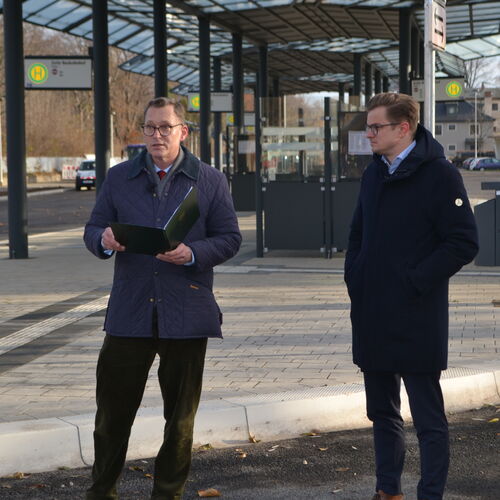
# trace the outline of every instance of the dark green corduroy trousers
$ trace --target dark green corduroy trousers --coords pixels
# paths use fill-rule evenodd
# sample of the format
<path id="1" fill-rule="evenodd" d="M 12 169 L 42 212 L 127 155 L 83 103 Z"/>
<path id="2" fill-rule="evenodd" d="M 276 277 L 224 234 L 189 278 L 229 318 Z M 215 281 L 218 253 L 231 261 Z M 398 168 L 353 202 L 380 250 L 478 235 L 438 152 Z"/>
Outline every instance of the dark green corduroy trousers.
<path id="1" fill-rule="evenodd" d="M 105 500 L 118 498 L 116 484 L 124 465 L 131 428 L 142 398 L 150 369 L 156 355 L 160 357 L 158 377 L 164 404 L 164 415 L 166 422 L 164 430 L 164 439 L 155 461 L 154 481 L 151 499 L 157 500 L 180 500 L 190 468 L 194 421 L 200 398 L 205 355 L 207 343 L 207 338 L 182 340 L 174 339 L 134 338 L 115 337 L 107 335 L 100 352 L 97 367 L 97 387 L 96 391 L 97 407 L 94 436 L 95 458 L 92 473 L 93 484 L 87 492 L 87 500 Z"/>

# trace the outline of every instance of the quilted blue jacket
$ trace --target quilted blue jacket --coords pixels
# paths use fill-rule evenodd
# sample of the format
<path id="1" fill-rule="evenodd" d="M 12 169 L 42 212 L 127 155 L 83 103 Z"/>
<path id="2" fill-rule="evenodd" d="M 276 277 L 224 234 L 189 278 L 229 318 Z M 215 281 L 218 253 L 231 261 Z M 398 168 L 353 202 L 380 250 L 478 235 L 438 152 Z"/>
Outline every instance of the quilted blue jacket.
<path id="1" fill-rule="evenodd" d="M 152 337 L 153 311 L 156 307 L 158 318 L 158 332 L 160 338 L 188 338 L 221 337 L 222 314 L 212 293 L 213 279 L 213 267 L 222 263 L 236 254 L 240 247 L 241 237 L 226 177 L 215 169 L 203 163 L 184 148 L 184 158 L 174 173 L 168 195 L 158 197 L 155 191 L 155 183 L 150 172 L 146 167 L 146 151 L 133 160 L 124 162 L 110 169 L 100 191 L 89 221 L 85 227 L 84 240 L 88 249 L 99 258 L 106 259 L 112 257 L 105 254 L 101 246 L 101 237 L 104 230 L 112 222 L 116 222 L 155 227 L 164 226 L 191 186 L 197 186 L 200 217 L 183 242 L 192 249 L 195 257 L 195 264 L 191 266 L 179 266 L 163 262 L 152 256 L 122 252 L 117 252 L 115 256 L 114 279 L 103 329 L 110 335 L 129 337 Z"/>

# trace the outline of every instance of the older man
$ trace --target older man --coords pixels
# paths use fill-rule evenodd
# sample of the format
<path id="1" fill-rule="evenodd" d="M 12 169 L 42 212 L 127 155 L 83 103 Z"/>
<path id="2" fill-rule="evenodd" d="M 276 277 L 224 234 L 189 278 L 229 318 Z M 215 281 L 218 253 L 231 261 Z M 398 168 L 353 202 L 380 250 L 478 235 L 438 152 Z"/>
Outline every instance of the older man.
<path id="1" fill-rule="evenodd" d="M 447 422 L 439 380 L 441 371 L 447 368 L 448 320 L 448 280 L 464 265 L 473 260 L 478 248 L 475 222 L 459 171 L 445 159 L 442 146 L 418 122 L 419 110 L 417 101 L 403 94 L 386 93 L 376 95 L 368 102 L 366 131 L 374 154 L 373 160 L 363 175 L 358 203 L 353 219 L 345 265 L 345 279 L 351 299 L 351 314 L 353 338 L 353 358 L 364 374 L 368 417 L 373 423 L 377 482 L 374 500 L 403 500 L 401 481 L 405 451 L 403 423 L 400 413 L 400 383 L 403 378 L 420 447 L 421 477 L 417 492 L 417 500 L 441 500 L 446 483 L 449 459 Z"/>
<path id="2" fill-rule="evenodd" d="M 140 404 L 150 368 L 156 356 L 160 359 L 158 377 L 164 404 L 165 427 L 163 443 L 156 457 L 152 499 L 172 500 L 181 498 L 190 466 L 194 420 L 200 397 L 207 337 L 221 337 L 222 315 L 212 292 L 213 268 L 235 255 L 242 241 L 226 178 L 219 172 L 195 157 L 180 143 L 189 135 L 182 105 L 173 100 L 161 97 L 149 102 L 146 108 L 142 128 L 147 149 L 133 160 L 122 163 L 110 170 L 100 192 L 83 237 L 87 248 L 99 258 L 106 259 L 116 252 L 114 279 L 104 326 L 106 334 L 97 365 L 97 410 L 94 435 L 95 459 L 92 474 L 93 484 L 87 492 L 87 500 L 117 499 L 116 484 L 124 464 L 131 427 Z M 197 187 L 200 217 L 181 244 L 176 249 L 154 256 L 130 253 L 114 237 L 109 223 L 116 222 L 162 228 L 193 185 Z"/>

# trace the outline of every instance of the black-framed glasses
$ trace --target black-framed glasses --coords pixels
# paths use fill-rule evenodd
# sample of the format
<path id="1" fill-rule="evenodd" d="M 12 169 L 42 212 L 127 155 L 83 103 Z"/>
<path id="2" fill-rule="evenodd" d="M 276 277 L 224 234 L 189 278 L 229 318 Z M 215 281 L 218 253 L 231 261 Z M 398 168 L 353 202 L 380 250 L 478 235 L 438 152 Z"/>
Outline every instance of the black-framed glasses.
<path id="1" fill-rule="evenodd" d="M 144 135 L 149 137 L 154 135 L 156 130 L 158 130 L 159 134 L 163 137 L 169 136 L 171 134 L 174 127 L 181 126 L 183 125 L 183 123 L 179 123 L 174 125 L 161 125 L 157 127 L 152 125 L 146 124 L 141 125 Z"/>
<path id="2" fill-rule="evenodd" d="M 366 125 L 365 129 L 366 133 L 371 132 L 372 135 L 377 136 L 379 132 L 379 130 L 387 126 L 393 126 L 398 125 L 401 123 L 399 122 L 390 122 L 392 123 L 380 124 Z"/>

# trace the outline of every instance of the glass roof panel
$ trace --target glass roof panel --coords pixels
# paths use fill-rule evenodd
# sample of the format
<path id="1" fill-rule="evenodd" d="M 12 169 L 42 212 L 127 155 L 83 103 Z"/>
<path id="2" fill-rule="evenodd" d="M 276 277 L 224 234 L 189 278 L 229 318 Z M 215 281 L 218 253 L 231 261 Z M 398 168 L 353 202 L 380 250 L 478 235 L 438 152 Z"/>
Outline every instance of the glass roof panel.
<path id="1" fill-rule="evenodd" d="M 53 22 L 49 26 L 55 29 L 65 29 L 81 20 L 85 19 L 92 14 L 92 10 L 82 6 L 69 12 Z"/>

